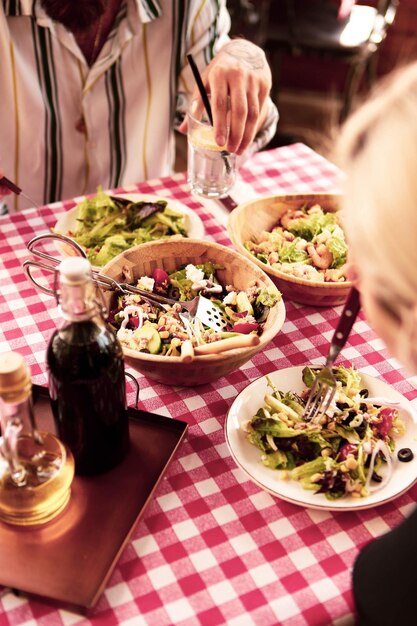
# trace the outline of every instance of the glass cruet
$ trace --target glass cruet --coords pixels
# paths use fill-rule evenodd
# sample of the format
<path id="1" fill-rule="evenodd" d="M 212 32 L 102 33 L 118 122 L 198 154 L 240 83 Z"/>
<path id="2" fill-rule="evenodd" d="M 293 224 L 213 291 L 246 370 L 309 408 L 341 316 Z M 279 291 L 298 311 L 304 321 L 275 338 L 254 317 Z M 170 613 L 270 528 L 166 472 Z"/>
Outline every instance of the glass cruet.
<path id="1" fill-rule="evenodd" d="M 46 523 L 56 517 L 66 506 L 69 501 L 71 484 L 74 476 L 74 461 L 71 453 L 56 436 L 49 432 L 40 432 L 36 425 L 32 396 L 32 383 L 29 369 L 21 355 L 16 352 L 0 353 L 0 423 L 1 427 L 0 448 L 0 521 L 23 526 Z"/>

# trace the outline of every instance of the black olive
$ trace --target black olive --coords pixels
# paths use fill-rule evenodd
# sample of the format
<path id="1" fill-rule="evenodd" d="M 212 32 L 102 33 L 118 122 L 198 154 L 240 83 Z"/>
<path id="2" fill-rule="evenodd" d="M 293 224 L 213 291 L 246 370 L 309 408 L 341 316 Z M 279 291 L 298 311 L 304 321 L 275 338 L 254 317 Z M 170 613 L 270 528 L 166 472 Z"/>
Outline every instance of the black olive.
<path id="1" fill-rule="evenodd" d="M 337 402 L 336 405 L 339 410 L 343 410 L 349 408 L 350 405 L 348 403 L 344 402 Z"/>
<path id="2" fill-rule="evenodd" d="M 414 455 L 411 449 L 409 448 L 403 448 L 398 451 L 397 456 L 400 462 L 407 462 L 411 461 L 414 457 Z"/>
<path id="3" fill-rule="evenodd" d="M 287 452 L 291 450 L 294 442 L 293 438 L 285 437 L 280 437 L 279 440 L 279 449 L 282 451 Z"/>
<path id="4" fill-rule="evenodd" d="M 168 296 L 173 299 L 175 300 L 179 300 L 180 292 L 178 288 L 172 285 L 170 285 L 168 289 Z"/>
<path id="5" fill-rule="evenodd" d="M 372 474 L 372 480 L 378 483 L 382 482 L 383 478 L 374 471 Z"/>
<path id="6" fill-rule="evenodd" d="M 270 309 L 270 307 L 265 306 L 260 303 L 256 304 L 256 302 L 253 306 L 255 319 L 256 319 L 258 323 L 262 323 L 266 321 L 268 317 Z"/>
<path id="7" fill-rule="evenodd" d="M 369 396 L 369 392 L 368 389 L 364 388 L 360 390 L 359 395 L 363 398 L 367 398 Z"/>
<path id="8" fill-rule="evenodd" d="M 367 412 L 368 408 L 366 404 L 364 403 L 360 403 L 359 408 L 361 412 Z"/>
<path id="9" fill-rule="evenodd" d="M 364 436 L 367 429 L 367 425 L 364 419 L 361 424 L 354 429 L 357 433 L 360 438 L 362 439 Z"/>
<path id="10" fill-rule="evenodd" d="M 352 410 L 350 411 L 349 411 L 348 415 L 343 418 L 343 425 L 344 425 L 348 426 L 352 420 L 356 418 L 357 416 L 357 415 L 356 411 Z"/>

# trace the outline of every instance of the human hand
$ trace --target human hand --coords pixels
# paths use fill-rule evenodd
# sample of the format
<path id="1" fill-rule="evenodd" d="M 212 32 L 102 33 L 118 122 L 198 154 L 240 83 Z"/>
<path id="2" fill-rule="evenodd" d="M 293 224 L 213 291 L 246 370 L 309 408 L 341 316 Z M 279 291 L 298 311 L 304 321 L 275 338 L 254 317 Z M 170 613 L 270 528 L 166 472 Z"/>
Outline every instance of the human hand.
<path id="1" fill-rule="evenodd" d="M 227 136 L 227 150 L 240 155 L 248 148 L 265 119 L 267 106 L 267 101 L 272 82 L 271 73 L 263 50 L 251 42 L 239 39 L 231 41 L 222 48 L 201 74 L 204 85 L 210 95 L 215 139 L 218 145 L 223 146 L 226 142 Z M 202 106 L 201 99 L 197 88 L 194 89 L 193 99 L 198 99 Z M 186 119 L 178 129 L 186 133 L 187 124 Z M 228 114 L 228 98 L 230 102 L 230 114 Z M 228 133 L 227 126 L 230 117 L 230 128 Z"/>

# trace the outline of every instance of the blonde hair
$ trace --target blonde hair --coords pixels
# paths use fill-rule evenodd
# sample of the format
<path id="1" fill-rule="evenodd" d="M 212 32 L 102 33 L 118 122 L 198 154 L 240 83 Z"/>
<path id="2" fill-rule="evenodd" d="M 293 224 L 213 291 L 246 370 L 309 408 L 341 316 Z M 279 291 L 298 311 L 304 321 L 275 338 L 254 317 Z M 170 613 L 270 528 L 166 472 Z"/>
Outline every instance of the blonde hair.
<path id="1" fill-rule="evenodd" d="M 410 305 L 417 303 L 417 62 L 397 71 L 381 82 L 371 98 L 348 120 L 342 130 L 338 145 L 338 157 L 346 178 L 342 217 L 352 252 L 353 259 L 366 274 L 371 277 L 375 295 L 390 297 L 393 308 L 402 317 L 401 302 Z"/>

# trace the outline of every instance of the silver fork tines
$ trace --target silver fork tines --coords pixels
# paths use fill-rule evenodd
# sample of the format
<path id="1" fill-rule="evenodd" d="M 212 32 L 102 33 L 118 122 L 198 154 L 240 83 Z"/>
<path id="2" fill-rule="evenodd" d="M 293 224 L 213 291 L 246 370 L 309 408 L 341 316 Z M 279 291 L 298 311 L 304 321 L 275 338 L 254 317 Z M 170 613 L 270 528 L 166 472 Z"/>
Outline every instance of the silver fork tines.
<path id="1" fill-rule="evenodd" d="M 318 372 L 308 398 L 303 414 L 303 418 L 310 421 L 316 421 L 327 412 L 335 396 L 337 384 L 334 376 L 330 368 L 325 367 Z"/>
<path id="2" fill-rule="evenodd" d="M 324 415 L 329 408 L 335 396 L 337 388 L 337 382 L 332 370 L 333 365 L 342 348 L 344 347 L 355 320 L 360 310 L 360 298 L 359 293 L 355 287 L 352 287 L 347 298 L 340 318 L 332 338 L 325 364 L 317 373 L 306 404 L 303 414 L 303 419 L 310 420 L 319 421 L 320 417 Z"/>

